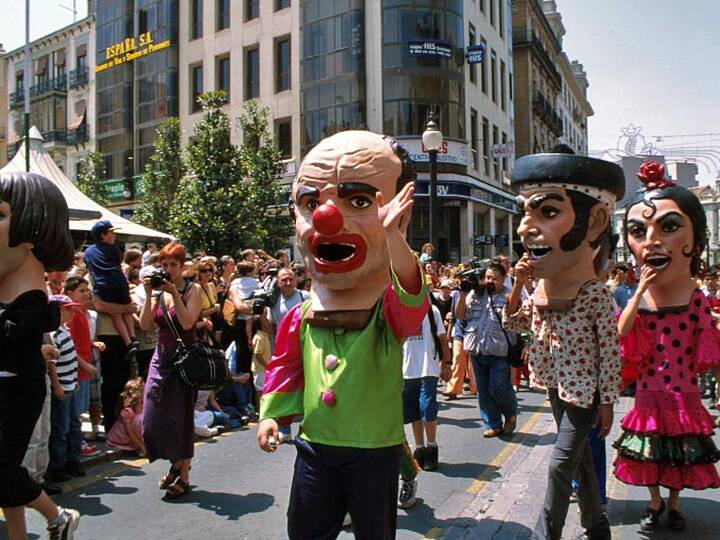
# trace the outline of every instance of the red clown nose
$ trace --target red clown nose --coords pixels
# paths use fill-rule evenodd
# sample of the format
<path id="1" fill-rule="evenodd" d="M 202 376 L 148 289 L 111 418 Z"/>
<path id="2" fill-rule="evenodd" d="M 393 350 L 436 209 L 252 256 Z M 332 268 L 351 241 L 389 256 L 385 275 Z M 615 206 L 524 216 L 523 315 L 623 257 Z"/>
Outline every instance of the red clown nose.
<path id="1" fill-rule="evenodd" d="M 312 223 L 317 232 L 324 235 L 331 236 L 337 234 L 343 226 L 343 217 L 337 208 L 333 205 L 325 203 L 318 207 L 312 214 Z"/>

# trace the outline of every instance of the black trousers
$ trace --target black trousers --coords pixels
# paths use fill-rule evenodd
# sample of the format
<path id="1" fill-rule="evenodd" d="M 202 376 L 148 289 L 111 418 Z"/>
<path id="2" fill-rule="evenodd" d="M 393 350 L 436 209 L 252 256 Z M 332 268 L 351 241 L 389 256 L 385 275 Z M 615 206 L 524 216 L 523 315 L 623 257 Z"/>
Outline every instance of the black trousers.
<path id="1" fill-rule="evenodd" d="M 399 465 L 402 447 L 400 445 L 375 449 L 366 449 L 330 446 L 308 442 L 298 436 L 295 440 L 297 453 L 288 511 L 288 537 L 293 540 L 333 540 L 340 534 L 345 513 L 350 513 L 356 539 L 363 540 L 390 540 L 395 538 L 396 532 Z"/>
<path id="2" fill-rule="evenodd" d="M 106 336 L 97 336 L 106 345 L 106 349 L 101 355 L 101 374 L 102 378 L 101 393 L 104 433 L 109 433 L 117 417 L 117 407 L 121 393 L 131 374 L 131 363 L 126 359 L 127 347 L 119 336 Z"/>
<path id="3" fill-rule="evenodd" d="M 24 506 L 36 499 L 41 493 L 41 488 L 21 465 L 29 444 L 34 428 L 41 413 L 46 394 L 46 382 L 44 370 L 34 370 L 34 373 L 8 378 L 0 378 L 0 507 L 5 508 Z"/>
<path id="4" fill-rule="evenodd" d="M 608 520 L 602 509 L 598 488 L 597 478 L 592 460 L 592 455 L 588 440 L 588 432 L 595 418 L 597 405 L 589 409 L 573 406 L 560 399 L 556 389 L 549 389 L 548 394 L 557 427 L 558 433 L 551 455 L 548 468 L 548 483 L 543 510 L 536 527 L 534 538 L 560 540 L 567 516 L 572 490 L 572 480 L 579 481 L 578 499 L 582 525 L 586 530 L 589 538 L 595 540 L 610 540 L 611 534 Z"/>

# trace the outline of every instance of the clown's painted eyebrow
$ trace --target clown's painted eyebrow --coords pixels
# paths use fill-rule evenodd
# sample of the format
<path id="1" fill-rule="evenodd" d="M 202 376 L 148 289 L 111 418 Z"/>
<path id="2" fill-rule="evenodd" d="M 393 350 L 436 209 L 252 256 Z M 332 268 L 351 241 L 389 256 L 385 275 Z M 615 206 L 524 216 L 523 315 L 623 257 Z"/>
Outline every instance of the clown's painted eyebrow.
<path id="1" fill-rule="evenodd" d="M 304 197 L 312 197 L 319 198 L 320 193 L 318 188 L 311 186 L 303 185 L 298 187 L 296 194 L 296 199 L 299 203 Z"/>
<path id="2" fill-rule="evenodd" d="M 527 203 L 529 204 L 530 208 L 534 210 L 540 207 L 540 205 L 549 200 L 555 200 L 560 202 L 564 202 L 565 200 L 563 196 L 559 194 L 555 193 L 546 193 L 532 196 Z"/>
<path id="3" fill-rule="evenodd" d="M 363 193 L 368 194 L 374 197 L 379 189 L 376 187 L 369 184 L 358 182 L 343 182 L 338 185 L 338 196 L 341 198 L 345 198 L 358 193 Z"/>

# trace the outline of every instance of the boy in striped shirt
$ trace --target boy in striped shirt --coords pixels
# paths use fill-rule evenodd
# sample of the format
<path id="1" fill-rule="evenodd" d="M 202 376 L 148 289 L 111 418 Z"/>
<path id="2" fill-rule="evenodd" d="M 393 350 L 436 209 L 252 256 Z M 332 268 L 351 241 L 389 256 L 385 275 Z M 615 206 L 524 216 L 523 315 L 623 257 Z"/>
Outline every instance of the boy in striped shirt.
<path id="1" fill-rule="evenodd" d="M 61 318 L 61 325 L 52 335 L 52 340 L 59 353 L 58 359 L 54 360 L 55 370 L 51 372 L 52 386 L 50 450 L 50 460 L 46 477 L 49 482 L 60 482 L 68 480 L 73 476 L 85 476 L 79 464 L 82 433 L 80 417 L 82 406 L 77 380 L 78 361 L 74 343 L 67 326 L 72 319 L 73 311 L 80 308 L 81 304 L 74 302 L 66 295 L 52 295 L 49 300 L 60 304 Z"/>

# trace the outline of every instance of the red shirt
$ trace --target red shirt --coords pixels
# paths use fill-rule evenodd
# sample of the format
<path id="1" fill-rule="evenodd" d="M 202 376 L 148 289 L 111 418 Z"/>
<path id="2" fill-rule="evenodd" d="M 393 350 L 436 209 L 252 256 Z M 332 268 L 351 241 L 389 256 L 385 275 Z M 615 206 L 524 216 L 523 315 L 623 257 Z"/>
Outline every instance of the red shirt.
<path id="1" fill-rule="evenodd" d="M 87 362 L 93 364 L 92 347 L 92 342 L 89 325 L 85 312 L 74 311 L 72 319 L 67 326 L 74 343 L 77 355 Z M 79 365 L 78 368 L 78 381 L 90 380 L 91 375 Z"/>

